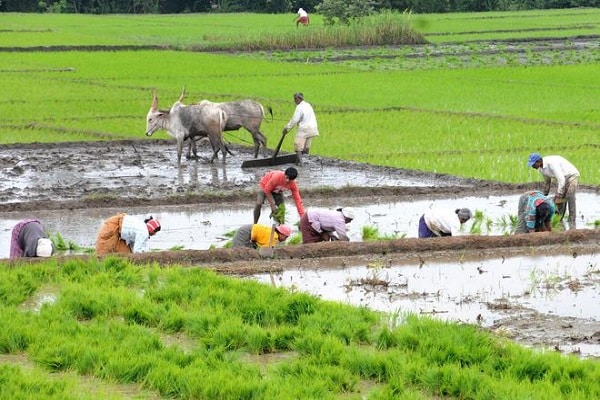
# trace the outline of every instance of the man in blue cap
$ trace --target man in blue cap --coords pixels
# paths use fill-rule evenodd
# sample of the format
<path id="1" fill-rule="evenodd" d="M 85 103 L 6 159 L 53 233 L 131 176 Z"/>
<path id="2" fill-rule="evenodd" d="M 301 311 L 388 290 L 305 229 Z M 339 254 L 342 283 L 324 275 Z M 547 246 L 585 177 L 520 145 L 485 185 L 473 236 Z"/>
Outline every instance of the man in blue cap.
<path id="1" fill-rule="evenodd" d="M 541 153 L 530 153 L 528 160 L 528 166 L 538 170 L 544 178 L 545 182 L 545 187 L 543 193 L 546 197 L 550 191 L 552 180 L 557 182 L 556 192 L 554 196 L 554 202 L 558 208 L 562 220 L 568 205 L 569 213 L 569 229 L 576 229 L 576 193 L 580 174 L 576 167 L 562 156 L 554 155 L 546 156 L 542 157 Z"/>

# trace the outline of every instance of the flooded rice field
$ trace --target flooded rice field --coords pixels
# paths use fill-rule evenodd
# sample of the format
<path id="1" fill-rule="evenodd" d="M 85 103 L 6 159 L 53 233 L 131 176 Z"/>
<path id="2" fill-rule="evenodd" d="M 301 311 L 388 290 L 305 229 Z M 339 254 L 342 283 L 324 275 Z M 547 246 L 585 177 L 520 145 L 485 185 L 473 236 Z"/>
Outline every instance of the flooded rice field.
<path id="1" fill-rule="evenodd" d="M 581 354 L 585 357 L 600 357 L 600 254 L 572 256 L 545 256 L 541 254 L 529 257 L 508 257 L 446 262 L 430 262 L 414 265 L 397 265 L 375 261 L 362 265 L 352 265 L 336 269 L 305 270 L 301 268 L 282 272 L 257 274 L 253 278 L 263 283 L 309 293 L 321 298 L 396 314 L 411 313 L 447 320 L 476 324 L 492 330 L 500 335 L 516 339 L 528 345 Z M 553 334 L 552 324 L 560 326 L 571 333 L 565 336 Z M 542 340 L 538 337 L 541 330 L 547 336 Z"/>
<path id="2" fill-rule="evenodd" d="M 270 284 L 308 292 L 323 298 L 400 314 L 407 312 L 478 325 L 527 345 L 578 354 L 584 357 L 600 357 L 600 277 L 597 251 L 600 240 L 593 229 L 600 219 L 599 189 L 582 186 L 577 198 L 577 227 L 559 224 L 551 234 L 512 235 L 511 217 L 516 217 L 518 198 L 524 191 L 541 186 L 539 181 L 513 185 L 423 172 L 381 167 L 311 156 L 299 171 L 299 182 L 306 209 L 354 206 L 357 218 L 348 226 L 351 242 L 285 246 L 277 249 L 275 259 L 266 260 L 250 249 L 219 249 L 227 244 L 231 232 L 251 221 L 257 183 L 268 168 L 240 169 L 241 161 L 251 158 L 249 149 L 239 148 L 225 162 L 185 161 L 179 170 L 175 163 L 175 145 L 172 141 L 144 140 L 92 143 L 0 145 L 0 258 L 8 257 L 12 226 L 22 218 L 40 218 L 49 232 L 81 247 L 74 255 L 89 254 L 103 220 L 121 211 L 142 218 L 150 214 L 161 220 L 162 230 L 150 240 L 151 252 L 132 259 L 166 264 L 184 262 L 193 267 L 206 267 Z M 419 216 L 431 207 L 470 208 L 477 216 L 464 225 L 464 238 L 416 239 Z M 363 242 L 363 227 L 376 227 L 379 235 L 394 240 Z M 293 202 L 288 197 L 286 218 L 296 235 L 298 218 Z M 52 290 L 37 297 L 39 302 L 54 301 Z M 271 224 L 266 206 L 259 222 Z"/>
<path id="3" fill-rule="evenodd" d="M 120 208 L 93 208 L 62 210 L 39 210 L 34 213 L 18 211 L 0 213 L 0 258 L 8 258 L 11 229 L 20 220 L 34 216 L 43 221 L 50 234 L 60 233 L 62 237 L 85 249 L 94 247 L 97 233 L 103 220 L 121 211 L 143 218 L 150 214 L 161 220 L 162 230 L 149 241 L 152 250 L 184 249 L 205 250 L 214 247 L 223 247 L 231 238 L 227 235 L 242 225 L 252 223 L 253 195 L 248 200 L 231 204 L 190 204 Z M 511 233 L 510 216 L 515 217 L 519 195 L 495 195 L 483 197 L 472 196 L 433 200 L 416 198 L 412 201 L 394 201 L 390 198 L 380 199 L 351 198 L 341 199 L 318 199 L 310 203 L 316 208 L 334 208 L 340 206 L 353 206 L 356 210 L 356 218 L 348 225 L 351 241 L 362 241 L 362 227 L 376 227 L 381 236 L 401 238 L 417 238 L 418 221 L 423 212 L 432 207 L 443 207 L 454 208 L 467 207 L 482 214 L 482 222 L 478 235 L 506 235 Z M 600 202 L 600 196 L 594 193 L 579 193 L 578 198 L 578 228 L 593 228 L 594 222 L 600 220 L 600 207 L 594 206 Z M 288 198 L 286 202 L 286 222 L 291 225 L 293 234 L 299 234 L 297 225 L 299 218 L 292 200 Z M 473 219 L 463 225 L 464 234 L 469 234 L 477 222 Z M 259 222 L 270 225 L 268 207 L 265 207 Z M 557 229 L 564 229 L 560 224 Z M 309 210 L 312 205 L 306 204 Z"/>

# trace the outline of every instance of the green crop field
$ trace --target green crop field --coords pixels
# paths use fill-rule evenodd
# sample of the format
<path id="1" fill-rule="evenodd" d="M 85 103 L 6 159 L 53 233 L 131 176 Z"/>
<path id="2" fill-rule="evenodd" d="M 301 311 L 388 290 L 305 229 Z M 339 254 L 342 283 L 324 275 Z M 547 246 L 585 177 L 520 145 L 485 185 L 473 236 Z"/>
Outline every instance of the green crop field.
<path id="1" fill-rule="evenodd" d="M 533 178 L 524 161 L 529 152 L 559 153 L 580 167 L 583 184 L 600 184 L 600 173 L 595 165 L 600 114 L 596 99 L 600 78 L 598 38 L 589 38 L 587 47 L 569 48 L 569 36 L 556 41 L 562 46 L 539 53 L 526 46 L 518 53 L 503 41 L 495 45 L 496 52 L 489 54 L 489 42 L 436 43 L 418 47 L 398 46 L 372 47 L 357 55 L 350 49 L 334 49 L 208 53 L 181 50 L 186 46 L 237 43 L 243 49 L 242 29 L 251 37 L 298 31 L 286 15 L 85 16 L 0 14 L 7 31 L 0 38 L 0 71 L 2 115 L 0 138 L 1 143 L 76 140 L 104 140 L 143 137 L 145 115 L 150 105 L 151 89 L 157 89 L 162 107 L 169 107 L 186 85 L 190 102 L 206 98 L 219 101 L 252 98 L 274 108 L 275 120 L 264 127 L 272 147 L 293 110 L 292 93 L 301 90 L 316 109 L 322 134 L 312 149 L 318 154 L 384 165 L 519 183 Z M 397 17 L 423 29 L 424 37 L 444 38 L 440 33 L 481 32 L 481 38 L 512 32 L 522 40 L 523 33 L 547 37 L 567 26 L 581 36 L 598 27 L 598 13 L 591 9 L 507 14 L 401 15 Z M 105 48 L 92 46 L 145 46 L 153 43 L 172 47 L 168 49 Z M 240 132 L 225 135 L 230 142 L 250 143 L 249 135 Z M 326 31 L 317 15 L 312 29 Z M 37 46 L 71 46 L 66 52 Z M 14 47 L 35 47 L 37 51 L 13 51 Z"/>
<path id="2" fill-rule="evenodd" d="M 596 10 L 436 15 L 389 15 L 371 18 L 364 26 L 328 28 L 316 14 L 309 29 L 297 30 L 292 15 L 52 15 L 0 14 L 0 144 L 145 138 L 145 117 L 151 103 L 151 90 L 157 91 L 161 108 L 169 108 L 185 85 L 188 101 L 254 99 L 274 109 L 274 120 L 263 125 L 272 148 L 293 111 L 292 93 L 302 91 L 316 109 L 321 134 L 311 148 L 316 154 L 383 165 L 510 182 L 524 182 L 539 179 L 524 162 L 531 151 L 564 155 L 580 168 L 583 184 L 600 185 L 598 139 L 600 116 L 597 93 L 600 87 L 599 14 Z M 600 397 L 600 368 L 598 362 L 526 349 L 480 331 L 475 327 L 401 315 L 387 315 L 327 302 L 305 295 L 179 266 L 137 266 L 118 258 L 74 260 L 5 266 L 0 271 L 0 398 L 40 399 L 135 398 L 232 399 L 591 399 Z M 389 27 L 394 19 L 415 28 L 422 44 L 355 47 L 322 45 L 350 37 L 372 44 L 378 24 Z M 225 134 L 227 141 L 251 145 L 249 133 Z"/>
<path id="3" fill-rule="evenodd" d="M 432 60 L 436 44 L 422 57 L 411 61 L 410 68 L 390 68 L 394 60 L 382 62 L 375 53 L 353 62 L 310 62 L 311 55 L 294 52 L 297 62 L 278 60 L 262 51 L 248 54 L 212 54 L 170 50 L 70 51 L 4 52 L 0 53 L 2 121 L 0 133 L 2 143 L 23 141 L 100 140 L 143 136 L 145 114 L 150 104 L 150 91 L 157 88 L 163 108 L 172 104 L 185 84 L 191 102 L 205 98 L 216 100 L 253 98 L 273 107 L 276 121 L 264 127 L 272 144 L 294 108 L 290 94 L 301 90 L 317 110 L 322 135 L 314 146 L 315 153 L 378 164 L 513 182 L 527 181 L 532 176 L 523 163 L 528 152 L 559 153 L 572 160 L 582 170 L 582 183 L 599 184 L 600 174 L 594 164 L 600 113 L 595 100 L 600 74 L 598 48 L 576 50 L 569 53 L 589 53 L 587 57 L 544 63 L 510 61 L 501 66 L 497 60 L 473 61 L 480 50 L 471 48 L 471 65 L 454 66 L 452 53 Z M 1 36 L 2 47 L 18 46 L 167 45 L 178 47 L 236 37 L 243 28 L 253 36 L 295 30 L 285 16 L 242 15 L 126 16 L 2 15 L 10 32 Z M 562 12 L 533 12 L 513 14 L 409 16 L 417 29 L 439 38 L 441 30 L 450 33 L 490 31 L 490 35 L 514 30 L 515 35 L 561 31 L 557 27 L 578 27 L 580 35 L 598 24 L 598 14 L 588 9 Z M 227 140 L 246 142 L 250 138 L 237 134 Z M 380 57 L 393 50 L 380 47 Z M 402 65 L 402 54 L 396 55 L 396 64 Z M 314 30 L 324 29 L 316 18 Z M 338 50 L 328 50 L 331 58 Z"/>

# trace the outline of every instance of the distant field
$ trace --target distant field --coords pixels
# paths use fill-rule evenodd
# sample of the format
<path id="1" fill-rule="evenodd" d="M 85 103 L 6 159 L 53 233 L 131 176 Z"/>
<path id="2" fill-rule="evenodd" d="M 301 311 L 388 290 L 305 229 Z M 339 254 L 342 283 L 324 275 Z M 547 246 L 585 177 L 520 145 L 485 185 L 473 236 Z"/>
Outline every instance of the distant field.
<path id="1" fill-rule="evenodd" d="M 589 38 L 585 47 L 569 46 L 571 30 L 583 35 L 597 29 L 600 16 L 594 9 L 540 12 L 467 14 L 410 16 L 416 27 L 437 41 L 477 37 L 482 39 L 511 37 L 563 35 L 559 47 L 538 53 L 531 44 L 515 50 L 499 43 L 492 54 L 484 53 L 492 44 L 464 42 L 456 52 L 456 44 L 362 50 L 366 57 L 335 58 L 359 51 L 351 49 L 324 49 L 319 52 L 269 52 L 213 54 L 165 50 L 0 52 L 1 111 L 0 143 L 47 141 L 143 138 L 151 90 L 157 88 L 162 108 L 175 102 L 183 85 L 187 86 L 189 103 L 205 98 L 216 100 L 252 98 L 274 108 L 275 120 L 263 126 L 272 147 L 293 111 L 292 93 L 301 90 L 317 110 L 321 133 L 313 148 L 316 154 L 385 165 L 521 183 L 539 177 L 524 165 L 529 152 L 560 153 L 573 161 L 582 171 L 582 184 L 600 184 L 600 172 L 596 166 L 600 112 L 597 100 L 600 78 L 598 38 Z M 97 16 L 0 14 L 0 22 L 5 30 L 0 37 L 0 47 L 55 45 L 185 45 L 243 37 L 242 32 L 296 31 L 292 15 Z M 242 131 L 225 135 L 228 141 L 250 143 L 250 135 Z M 320 29 L 321 19 L 315 15 L 311 29 Z M 284 150 L 292 149 L 292 140 L 284 143 Z"/>

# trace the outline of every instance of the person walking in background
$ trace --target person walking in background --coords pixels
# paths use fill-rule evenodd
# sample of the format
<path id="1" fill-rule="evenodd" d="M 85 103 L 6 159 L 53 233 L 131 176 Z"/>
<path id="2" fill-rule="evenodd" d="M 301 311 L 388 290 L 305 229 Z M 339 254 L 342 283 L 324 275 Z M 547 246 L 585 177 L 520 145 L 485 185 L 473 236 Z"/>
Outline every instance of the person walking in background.
<path id="1" fill-rule="evenodd" d="M 349 241 L 347 234 L 346 224 L 350 223 L 355 217 L 355 210 L 350 207 L 339 208 L 334 211 L 326 210 L 309 210 L 300 218 L 300 228 L 302 236 L 302 240 L 303 244 L 338 240 L 345 241 Z"/>
<path id="2" fill-rule="evenodd" d="M 120 254 L 127 254 L 144 252 L 148 250 L 148 239 L 161 230 L 160 222 L 151 216 L 143 220 L 131 216 L 124 213 L 120 213 L 111 217 L 104 221 L 100 229 L 97 239 L 95 248 L 97 255 L 103 255 L 115 253 Z"/>
<path id="3" fill-rule="evenodd" d="M 301 24 L 305 26 L 308 26 L 310 22 L 308 13 L 302 8 L 299 8 L 297 15 L 295 19 L 297 28 L 298 27 L 300 23 Z"/>
<path id="4" fill-rule="evenodd" d="M 529 191 L 520 196 L 518 206 L 518 225 L 515 233 L 526 233 L 537 232 L 552 231 L 552 219 L 555 212 L 555 206 L 551 198 L 546 196 L 540 191 Z"/>
<path id="5" fill-rule="evenodd" d="M 293 95 L 296 106 L 293 116 L 283 129 L 283 135 L 285 135 L 297 125 L 297 131 L 294 143 L 294 147 L 297 157 L 296 163 L 301 166 L 303 164 L 302 159 L 303 154 L 309 154 L 312 140 L 312 138 L 319 135 L 317 121 L 315 113 L 311 104 L 305 101 L 302 93 L 298 92 Z"/>
<path id="6" fill-rule="evenodd" d="M 298 173 L 297 168 L 289 167 L 285 171 L 277 170 L 268 171 L 259 182 L 259 190 L 254 210 L 254 224 L 257 224 L 261 214 L 262 207 L 266 198 L 271 209 L 271 217 L 277 217 L 277 214 L 279 205 L 284 203 L 283 191 L 290 191 L 300 218 L 304 213 L 303 203 L 296 180 Z M 277 222 L 284 223 L 283 218 Z"/>
<path id="7" fill-rule="evenodd" d="M 38 219 L 28 219 L 19 222 L 14 226 L 11 233 L 10 256 L 11 259 L 26 257 L 50 257 L 55 251 L 53 243 L 46 234 L 43 226 Z"/>
<path id="8" fill-rule="evenodd" d="M 460 233 L 461 225 L 468 221 L 472 216 L 471 212 L 467 207 L 454 210 L 438 209 L 432 209 L 423 214 L 419 221 L 418 238 L 425 238 L 447 236 L 456 236 L 462 234 Z"/>
<path id="9" fill-rule="evenodd" d="M 232 240 L 232 247 L 235 248 L 242 247 L 258 249 L 259 248 L 273 246 L 285 242 L 291 233 L 291 228 L 286 225 L 277 225 L 273 227 L 260 224 L 247 224 L 249 225 L 244 225 L 239 228 Z"/>
<path id="10" fill-rule="evenodd" d="M 554 155 L 546 156 L 542 157 L 540 153 L 530 153 L 528 160 L 528 166 L 538 170 L 544 178 L 545 184 L 543 194 L 548 197 L 553 179 L 558 183 L 554 197 L 554 203 L 558 208 L 558 212 L 561 216 L 561 220 L 565 213 L 568 205 L 569 215 L 568 221 L 569 223 L 569 229 L 576 229 L 576 194 L 580 175 L 578 169 L 570 162 L 562 156 Z"/>

